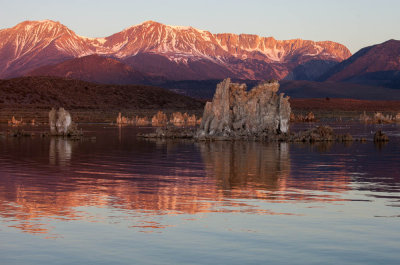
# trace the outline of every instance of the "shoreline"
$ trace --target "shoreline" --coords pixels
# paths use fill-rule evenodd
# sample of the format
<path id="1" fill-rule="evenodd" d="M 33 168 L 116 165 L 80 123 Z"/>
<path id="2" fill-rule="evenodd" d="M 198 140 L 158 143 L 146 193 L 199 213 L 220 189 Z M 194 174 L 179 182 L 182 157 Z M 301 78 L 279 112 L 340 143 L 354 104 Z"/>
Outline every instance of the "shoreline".
<path id="1" fill-rule="evenodd" d="M 293 113 L 297 115 L 305 115 L 309 112 L 313 112 L 317 120 L 352 120 L 357 119 L 365 112 L 370 115 L 375 113 L 380 112 L 386 115 L 395 115 L 400 112 L 400 101 L 395 100 L 391 101 L 384 100 L 384 101 L 379 100 L 375 101 L 367 100 L 339 99 L 328 99 L 290 99 Z M 162 109 L 153 108 L 149 109 L 125 108 L 114 108 L 110 109 L 106 108 L 73 108 L 68 109 L 76 122 L 81 123 L 109 123 L 114 122 L 120 111 L 125 117 L 144 116 L 150 118 L 160 110 L 170 116 L 173 112 L 186 112 L 191 115 L 194 114 L 200 118 L 203 114 L 203 108 L 191 109 L 174 108 Z M 0 123 L 7 123 L 14 115 L 17 120 L 21 118 L 27 122 L 33 119 L 40 123 L 48 122 L 48 113 L 51 107 L 17 106 L 5 106 L 0 105 Z"/>

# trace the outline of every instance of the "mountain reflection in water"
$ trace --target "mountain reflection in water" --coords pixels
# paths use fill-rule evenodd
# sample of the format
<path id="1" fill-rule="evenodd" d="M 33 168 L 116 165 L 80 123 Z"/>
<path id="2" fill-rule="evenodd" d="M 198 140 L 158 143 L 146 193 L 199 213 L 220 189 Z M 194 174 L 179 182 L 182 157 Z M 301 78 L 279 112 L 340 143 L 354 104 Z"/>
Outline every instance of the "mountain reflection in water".
<path id="1" fill-rule="evenodd" d="M 47 233 L 49 220 L 86 220 L 92 222 L 118 222 L 118 218 L 131 219 L 131 227 L 160 228 L 164 226 L 161 216 L 171 214 L 192 214 L 218 212 L 235 212 L 263 214 L 293 214 L 295 213 L 261 208 L 256 204 L 259 200 L 274 203 L 307 202 L 336 202 L 344 200 L 340 194 L 352 189 L 352 180 L 361 177 L 351 172 L 356 170 L 352 164 L 353 156 L 341 154 L 343 148 L 350 150 L 351 146 L 338 146 L 331 144 L 308 145 L 280 143 L 236 142 L 194 142 L 153 140 L 144 141 L 136 140 L 129 131 L 120 130 L 100 131 L 97 141 L 75 141 L 59 138 L 5 139 L 1 140 L 0 166 L 0 211 L 1 221 L 30 233 Z M 106 210 L 93 214 L 90 208 L 109 209 L 117 210 L 111 216 Z M 363 166 L 369 166 L 369 162 L 363 162 Z"/>
<path id="2" fill-rule="evenodd" d="M 348 180 L 343 170 L 343 176 L 323 181 L 306 181 L 291 177 L 290 146 L 286 143 L 265 144 L 252 142 L 222 142 L 200 143 L 165 141 L 121 141 L 121 131 L 117 140 L 92 143 L 58 138 L 52 138 L 48 140 L 30 139 L 25 143 L 10 141 L 5 142 L 9 157 L 1 160 L 2 166 L 0 170 L 0 211 L 3 221 L 26 232 L 35 233 L 47 233 L 49 229 L 46 223 L 49 219 L 62 220 L 87 220 L 91 222 L 118 222 L 119 215 L 107 216 L 102 213 L 92 214 L 89 207 L 116 209 L 127 218 L 132 218 L 131 227 L 156 228 L 165 227 L 160 220 L 154 221 L 152 217 L 170 214 L 192 214 L 212 212 L 244 212 L 262 214 L 293 214 L 275 212 L 255 206 L 250 199 L 270 200 L 274 202 L 283 202 L 295 200 L 341 200 L 325 194 L 316 196 L 307 190 L 311 189 L 319 190 L 329 186 L 331 191 L 345 191 Z M 136 151 L 132 152 L 125 150 L 134 147 Z M 46 148 L 48 160 L 44 158 Z"/>

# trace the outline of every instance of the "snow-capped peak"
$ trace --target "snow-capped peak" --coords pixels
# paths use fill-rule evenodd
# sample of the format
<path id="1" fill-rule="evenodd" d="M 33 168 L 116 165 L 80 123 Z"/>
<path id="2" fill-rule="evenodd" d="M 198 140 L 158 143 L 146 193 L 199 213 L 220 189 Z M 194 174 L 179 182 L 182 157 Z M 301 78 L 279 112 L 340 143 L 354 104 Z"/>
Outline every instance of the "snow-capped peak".
<path id="1" fill-rule="evenodd" d="M 218 64 L 229 65 L 234 61 L 240 60 L 265 62 L 288 63 L 292 60 L 308 60 L 313 58 L 322 59 L 327 58 L 339 61 L 345 59 L 351 55 L 347 48 L 340 44 L 332 42 L 316 42 L 297 39 L 297 40 L 280 41 L 270 37 L 262 37 L 255 35 L 243 34 L 239 35 L 233 34 L 214 34 L 209 31 L 197 29 L 189 26 L 179 26 L 167 25 L 150 20 L 127 28 L 110 36 L 102 38 L 89 38 L 80 36 L 59 22 L 48 20 L 40 21 L 25 21 L 12 28 L 0 30 L 0 55 L 4 49 L 5 67 L 0 63 L 0 73 L 2 69 L 7 69 L 16 61 L 23 57 L 31 56 L 33 58 L 39 54 L 46 54 L 46 56 L 55 56 L 55 58 L 41 58 L 45 64 L 46 60 L 54 62 L 68 58 L 79 57 L 96 53 L 116 58 L 126 59 L 142 53 L 158 54 L 167 58 L 171 61 L 187 63 L 196 60 L 206 60 Z M 16 62 L 15 67 L 21 67 Z"/>

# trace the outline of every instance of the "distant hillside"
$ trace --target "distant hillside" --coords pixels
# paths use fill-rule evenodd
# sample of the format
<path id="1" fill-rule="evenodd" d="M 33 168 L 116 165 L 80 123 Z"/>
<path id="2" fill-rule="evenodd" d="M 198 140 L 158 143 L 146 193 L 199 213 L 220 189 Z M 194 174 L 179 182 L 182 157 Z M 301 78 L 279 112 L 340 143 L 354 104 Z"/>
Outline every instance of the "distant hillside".
<path id="1" fill-rule="evenodd" d="M 349 83 L 329 82 L 297 81 L 280 81 L 280 91 L 283 92 L 293 98 L 323 98 L 327 97 L 336 98 L 345 98 L 369 100 L 400 100 L 400 90 L 381 87 Z M 209 99 L 214 96 L 216 85 L 222 80 L 206 80 L 202 81 L 198 80 L 188 80 L 184 81 L 171 81 L 158 84 L 160 86 L 171 90 L 178 93 L 197 98 Z M 249 90 L 260 81 L 253 80 L 232 80 L 235 82 L 246 83 Z"/>
<path id="2" fill-rule="evenodd" d="M 334 66 L 317 80 L 321 81 L 346 82 L 387 87 L 398 89 L 400 89 L 400 40 L 390 40 L 380 44 L 368 47 L 362 49 L 349 58 Z"/>
<path id="3" fill-rule="evenodd" d="M 294 98 L 325 98 L 323 97 L 340 98 L 359 99 L 366 100 L 400 100 L 400 90 L 382 87 L 340 82 L 324 82 L 302 81 L 282 81 L 280 90 L 286 94 Z"/>
<path id="4" fill-rule="evenodd" d="M 198 109 L 203 107 L 203 102 L 162 88 L 142 85 L 105 85 L 76 80 L 53 77 L 23 77 L 6 80 L 0 80 L 0 108 L 36 108 L 47 109 L 53 107 L 61 106 L 70 109 L 95 109 L 99 110 L 120 109 Z"/>
<path id="5" fill-rule="evenodd" d="M 36 69 L 26 74 L 26 76 L 54 76 L 74 79 L 105 84 L 139 84 L 148 83 L 150 77 L 140 72 L 135 70 L 130 66 L 111 58 L 108 58 L 97 55 L 90 55 L 82 57 L 68 60 L 58 64 L 45 66 Z"/>
<path id="6" fill-rule="evenodd" d="M 168 89 L 177 93 L 200 99 L 211 99 L 215 92 L 217 84 L 223 80 L 221 79 L 212 79 L 208 80 L 190 80 L 174 81 L 170 81 L 158 83 L 158 86 Z M 259 83 L 259 81 L 253 80 L 242 80 L 232 79 L 232 82 L 245 83 L 247 84 L 248 88 L 250 88 Z"/>
<path id="7" fill-rule="evenodd" d="M 313 111 L 314 112 L 325 112 L 330 114 L 334 116 L 338 115 L 339 111 L 346 111 L 362 113 L 363 111 L 370 112 L 387 112 L 396 113 L 400 112 L 400 100 L 363 100 L 351 99 L 333 98 L 315 99 L 309 98 L 305 99 L 291 98 L 290 101 L 292 110 L 296 113 L 303 112 Z"/>

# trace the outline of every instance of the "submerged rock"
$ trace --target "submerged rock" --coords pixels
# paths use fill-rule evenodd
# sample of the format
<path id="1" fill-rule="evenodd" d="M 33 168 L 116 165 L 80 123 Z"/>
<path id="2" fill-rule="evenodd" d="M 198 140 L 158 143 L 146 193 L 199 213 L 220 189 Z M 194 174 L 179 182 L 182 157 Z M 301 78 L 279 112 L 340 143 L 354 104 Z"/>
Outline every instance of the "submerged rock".
<path id="1" fill-rule="evenodd" d="M 212 102 L 207 102 L 205 108 L 201 124 L 196 136 L 197 138 L 222 137 L 232 138 L 243 137 L 267 137 L 273 135 L 286 134 L 289 129 L 290 114 L 291 110 L 288 97 L 284 97 L 283 93 L 278 95 L 279 83 L 275 81 L 261 83 L 248 92 L 245 84 L 232 83 L 229 78 L 218 84 Z"/>
<path id="2" fill-rule="evenodd" d="M 25 131 L 21 129 L 14 129 L 16 130 L 11 130 L 7 132 L 7 136 L 16 137 L 18 138 L 23 137 L 30 137 L 34 136 L 34 133 Z"/>
<path id="3" fill-rule="evenodd" d="M 353 135 L 351 135 L 347 133 L 342 135 L 340 134 L 335 134 L 332 128 L 328 126 L 317 126 L 317 127 L 297 133 L 292 135 L 289 139 L 289 141 L 298 142 L 311 142 L 309 143 L 318 142 L 330 142 L 334 141 L 341 142 L 350 142 L 354 140 L 352 136 Z"/>
<path id="4" fill-rule="evenodd" d="M 354 141 L 366 142 L 366 138 L 354 139 L 353 136 L 348 133 L 344 134 L 336 134 L 330 126 L 318 126 L 314 128 L 295 133 L 269 135 L 261 134 L 261 136 L 253 137 L 234 136 L 234 137 L 219 136 L 207 137 L 201 138 L 197 136 L 198 132 L 192 127 L 187 128 L 171 126 L 157 128 L 156 132 L 140 134 L 136 136 L 143 138 L 172 139 L 194 139 L 201 142 L 204 141 L 249 141 L 247 140 L 265 142 L 293 142 L 316 143 L 320 143 L 339 142 L 351 144 Z"/>
<path id="5" fill-rule="evenodd" d="M 151 133 L 146 133 L 142 134 L 140 133 L 136 136 L 143 138 L 150 138 L 171 139 L 192 139 L 194 138 L 195 130 L 194 128 L 186 128 L 171 126 L 167 126 L 165 127 L 161 127 L 157 128 L 155 132 Z"/>
<path id="6" fill-rule="evenodd" d="M 388 136 L 385 134 L 380 130 L 378 131 L 374 134 L 374 142 L 388 142 L 389 140 Z"/>

